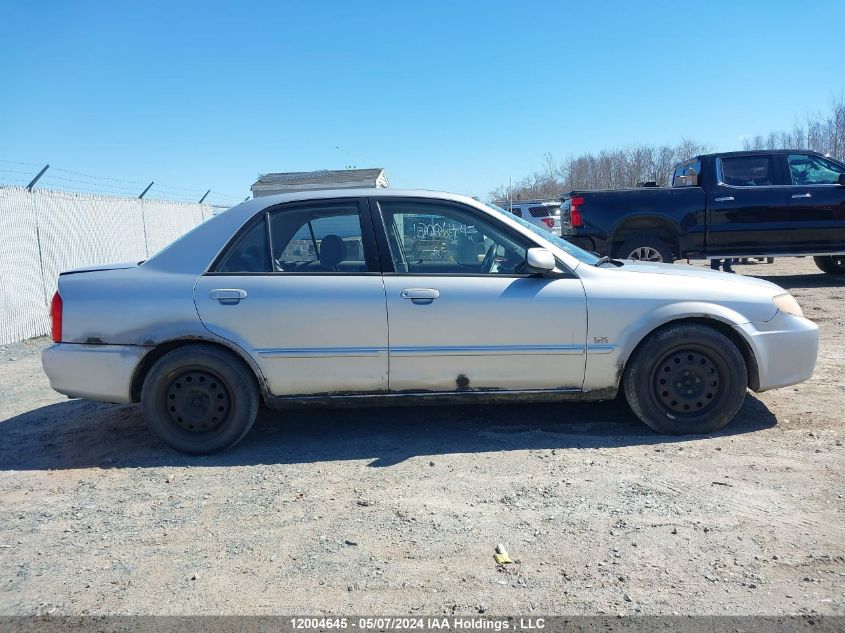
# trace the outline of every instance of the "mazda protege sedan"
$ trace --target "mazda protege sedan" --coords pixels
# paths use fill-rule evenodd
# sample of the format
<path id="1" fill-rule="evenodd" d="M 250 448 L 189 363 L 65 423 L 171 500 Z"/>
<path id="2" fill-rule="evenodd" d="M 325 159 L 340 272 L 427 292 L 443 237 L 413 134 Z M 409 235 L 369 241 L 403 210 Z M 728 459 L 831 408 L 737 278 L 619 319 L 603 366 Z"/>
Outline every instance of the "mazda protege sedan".
<path id="1" fill-rule="evenodd" d="M 251 199 L 207 221 L 144 262 L 90 267 L 61 274 L 52 304 L 53 345 L 43 351 L 43 365 L 54 389 L 69 396 L 119 403 L 139 402 L 150 428 L 174 449 L 196 454 L 220 451 L 237 443 L 249 430 L 260 406 L 323 404 L 417 403 L 613 399 L 621 388 L 634 414 L 656 431 L 675 434 L 709 433 L 725 426 L 737 414 L 748 388 L 758 391 L 795 384 L 811 377 L 817 356 L 818 330 L 788 292 L 770 282 L 681 265 L 655 264 L 599 258 L 507 212 L 461 195 L 423 191 L 357 189 L 302 192 Z"/>

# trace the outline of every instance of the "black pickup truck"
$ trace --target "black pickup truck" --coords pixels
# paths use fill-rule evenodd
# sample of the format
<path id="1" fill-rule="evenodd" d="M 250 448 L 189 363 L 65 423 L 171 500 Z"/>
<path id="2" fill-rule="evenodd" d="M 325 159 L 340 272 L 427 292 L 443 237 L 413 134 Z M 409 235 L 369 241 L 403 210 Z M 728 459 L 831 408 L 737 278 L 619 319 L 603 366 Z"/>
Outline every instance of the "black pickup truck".
<path id="1" fill-rule="evenodd" d="M 634 189 L 590 191 L 573 191 L 562 198 L 561 217 L 562 237 L 585 249 L 618 258 L 668 262 L 682 258 L 813 256 L 819 268 L 828 273 L 845 274 L 845 164 L 810 150 L 772 150 L 735 152 L 700 155 L 676 166 L 671 187 L 642 186 Z"/>

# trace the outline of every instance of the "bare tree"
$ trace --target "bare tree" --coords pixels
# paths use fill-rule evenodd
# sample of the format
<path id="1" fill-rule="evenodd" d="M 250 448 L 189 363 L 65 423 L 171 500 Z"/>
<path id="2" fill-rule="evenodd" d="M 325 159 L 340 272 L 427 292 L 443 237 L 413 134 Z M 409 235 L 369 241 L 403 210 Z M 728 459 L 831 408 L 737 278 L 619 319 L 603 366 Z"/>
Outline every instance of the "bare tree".
<path id="1" fill-rule="evenodd" d="M 597 154 L 588 153 L 577 156 L 569 156 L 558 162 L 548 151 L 543 157 L 542 169 L 517 181 L 510 190 L 502 185 L 489 194 L 493 200 L 507 200 L 509 192 L 514 200 L 539 199 L 553 199 L 568 191 L 582 189 L 611 189 L 637 186 L 640 182 L 653 181 L 662 186 L 670 185 L 674 165 L 697 155 L 711 152 L 713 147 L 685 138 L 675 146 L 664 145 L 660 146 L 642 145 L 601 151 Z M 828 115 L 809 115 L 803 124 L 797 122 L 791 131 L 770 132 L 767 136 L 760 134 L 742 140 L 742 150 L 767 149 L 812 149 L 845 160 L 845 97 L 841 96 L 831 99 L 831 109 Z"/>

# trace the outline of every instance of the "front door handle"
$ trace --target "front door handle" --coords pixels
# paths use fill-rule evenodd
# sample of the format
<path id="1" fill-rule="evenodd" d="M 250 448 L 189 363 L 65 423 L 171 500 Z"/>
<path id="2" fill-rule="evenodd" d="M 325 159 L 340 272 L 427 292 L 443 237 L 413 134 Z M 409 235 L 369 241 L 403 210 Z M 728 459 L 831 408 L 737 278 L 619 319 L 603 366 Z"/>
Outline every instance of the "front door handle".
<path id="1" fill-rule="evenodd" d="M 430 304 L 441 295 L 437 289 L 419 288 L 406 288 L 401 291 L 401 297 L 404 299 L 408 299 L 417 304 Z"/>
<path id="2" fill-rule="evenodd" d="M 716 202 L 721 202 L 734 201 L 734 197 L 732 196 L 726 196 L 722 197 L 717 197 L 713 200 Z"/>
<path id="3" fill-rule="evenodd" d="M 794 194 L 790 197 L 793 199 L 804 199 L 811 198 L 813 194 L 809 193 L 804 193 L 800 194 Z"/>
<path id="4" fill-rule="evenodd" d="M 222 304 L 227 305 L 238 304 L 243 299 L 247 298 L 247 292 L 241 289 L 215 289 L 210 291 L 209 296 L 210 298 L 218 301 Z"/>

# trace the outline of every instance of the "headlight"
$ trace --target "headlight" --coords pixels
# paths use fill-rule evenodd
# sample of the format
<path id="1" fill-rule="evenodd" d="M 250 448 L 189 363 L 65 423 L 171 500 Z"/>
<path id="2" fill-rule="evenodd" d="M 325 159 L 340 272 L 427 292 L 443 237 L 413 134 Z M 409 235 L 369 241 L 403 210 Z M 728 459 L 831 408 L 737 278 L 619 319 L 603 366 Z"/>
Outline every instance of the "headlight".
<path id="1" fill-rule="evenodd" d="M 773 297 L 773 301 L 779 310 L 787 314 L 795 316 L 803 317 L 803 313 L 801 307 L 792 295 L 788 293 L 786 293 Z"/>

